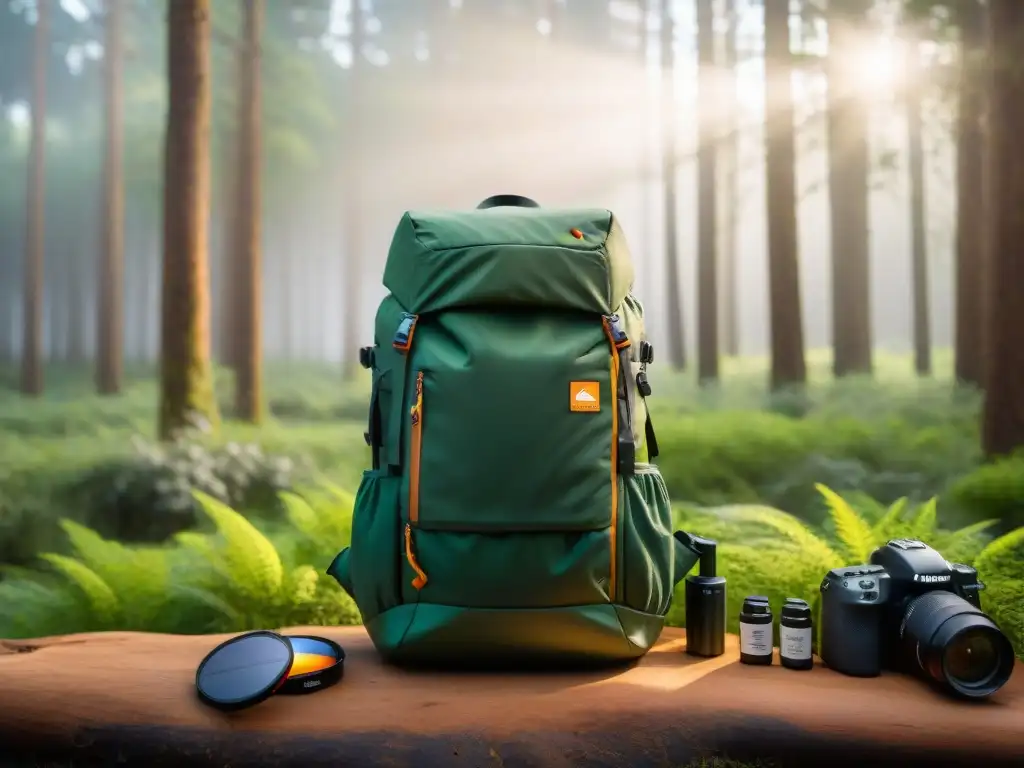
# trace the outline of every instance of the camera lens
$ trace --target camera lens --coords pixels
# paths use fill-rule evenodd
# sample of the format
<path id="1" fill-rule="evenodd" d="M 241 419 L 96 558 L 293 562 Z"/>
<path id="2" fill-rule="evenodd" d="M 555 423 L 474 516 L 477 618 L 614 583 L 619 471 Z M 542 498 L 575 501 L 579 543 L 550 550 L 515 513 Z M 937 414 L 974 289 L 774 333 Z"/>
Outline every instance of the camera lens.
<path id="1" fill-rule="evenodd" d="M 918 664 L 926 675 L 964 697 L 981 698 L 993 694 L 1007 682 L 1013 670 L 1015 658 L 1011 644 L 990 618 L 966 600 L 951 592 L 936 591 L 927 593 L 911 601 L 904 615 L 902 637 L 915 650 Z"/>
<path id="2" fill-rule="evenodd" d="M 998 651 L 990 632 L 980 628 L 975 628 L 964 631 L 954 638 L 947 647 L 944 659 L 946 674 L 967 685 L 979 685 L 990 679 L 994 670 L 998 669 Z"/>

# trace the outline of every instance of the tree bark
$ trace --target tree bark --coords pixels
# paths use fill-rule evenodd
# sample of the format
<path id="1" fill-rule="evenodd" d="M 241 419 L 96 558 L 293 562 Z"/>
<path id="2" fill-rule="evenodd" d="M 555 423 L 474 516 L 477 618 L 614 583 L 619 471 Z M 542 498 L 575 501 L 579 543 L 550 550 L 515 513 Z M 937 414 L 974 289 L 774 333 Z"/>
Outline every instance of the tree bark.
<path id="1" fill-rule="evenodd" d="M 675 84 L 675 60 L 674 51 L 675 29 L 671 0 L 662 0 L 661 20 L 662 110 L 662 170 L 664 190 L 664 217 L 667 338 L 669 365 L 676 370 L 683 370 L 686 366 L 686 354 L 683 307 L 678 246 L 678 213 L 676 153 L 677 138 Z"/>
<path id="2" fill-rule="evenodd" d="M 916 37 L 908 41 L 906 68 L 906 100 L 908 139 L 908 163 L 910 198 L 912 260 L 913 335 L 915 370 L 919 376 L 929 376 L 932 370 L 929 297 L 929 277 L 927 247 L 926 202 L 922 120 L 920 51 Z"/>
<path id="3" fill-rule="evenodd" d="M 697 97 L 698 129 L 697 183 L 698 237 L 697 292 L 698 380 L 703 383 L 716 382 L 719 376 L 717 254 L 716 166 L 717 134 L 719 119 L 715 59 L 714 13 L 712 0 L 697 0 L 698 93 Z"/>
<path id="4" fill-rule="evenodd" d="M 123 371 L 124 235 L 123 139 L 123 0 L 105 0 L 104 92 L 106 136 L 104 166 L 104 195 L 101 250 L 99 256 L 97 322 L 97 389 L 100 394 L 111 395 L 121 392 Z"/>
<path id="5" fill-rule="evenodd" d="M 836 376 L 872 373 L 872 351 L 869 270 L 869 230 L 868 211 L 870 162 L 869 149 L 868 110 L 857 92 L 859 87 L 856 54 L 863 31 L 867 8 L 864 0 L 848 0 L 846 4 L 831 3 L 828 12 L 829 40 L 827 106 L 832 273 L 833 370 Z"/>
<path id="6" fill-rule="evenodd" d="M 362 239 L 362 211 L 360 191 L 362 180 L 362 145 L 364 120 L 361 115 L 364 105 L 361 86 L 365 19 L 360 3 L 351 3 L 351 30 L 352 64 L 349 74 L 349 93 L 348 104 L 350 128 L 345 147 L 346 163 L 345 180 L 347 187 L 342 196 L 346 214 L 343 226 L 343 283 L 342 358 L 342 378 L 347 381 L 353 379 L 359 369 L 358 350 L 361 345 L 359 337 L 362 281 L 361 257 Z"/>
<path id="7" fill-rule="evenodd" d="M 168 5 L 168 100 L 164 163 L 162 305 L 159 436 L 168 440 L 181 430 L 192 427 L 212 429 L 219 424 L 209 352 L 208 215 L 210 178 L 209 155 L 210 105 L 210 0 L 176 0 Z"/>
<path id="8" fill-rule="evenodd" d="M 724 127 L 718 151 L 721 160 L 719 164 L 719 222 L 718 226 L 720 271 L 719 278 L 720 323 L 722 351 L 728 356 L 738 356 L 740 352 L 739 331 L 737 225 L 739 158 L 739 105 L 737 96 L 736 69 L 738 61 L 738 17 L 735 0 L 724 0 L 725 31 L 723 35 L 722 68 L 728 78 L 721 111 Z"/>
<path id="9" fill-rule="evenodd" d="M 38 17 L 34 34 L 32 100 L 27 191 L 27 227 L 26 231 L 23 300 L 24 315 L 21 372 L 21 390 L 24 395 L 40 396 L 44 389 L 43 352 L 43 332 L 45 225 L 45 136 L 47 85 L 47 70 L 50 39 L 50 0 L 37 0 Z"/>
<path id="10" fill-rule="evenodd" d="M 1019 55 L 1024 45 L 1024 4 L 1017 0 L 989 0 L 989 41 L 993 68 L 990 91 L 987 152 L 991 153 L 987 161 L 990 214 L 990 267 L 986 276 L 987 331 L 985 383 L 986 393 L 983 424 L 983 448 L 987 456 L 1007 455 L 1024 446 L 1024 346 L 1021 342 L 1021 330 L 1024 326 L 1024 217 L 1021 206 L 1024 195 L 1024 107 L 1019 95 L 1024 92 L 1024 70 Z"/>
<path id="11" fill-rule="evenodd" d="M 957 5 L 961 40 L 960 64 L 956 126 L 957 212 L 956 216 L 955 319 L 955 376 L 959 383 L 983 387 L 985 341 L 984 336 L 983 295 L 986 266 L 983 147 L 985 142 L 982 125 L 986 104 L 982 58 L 985 54 L 985 9 L 975 0 L 963 0 Z"/>
<path id="12" fill-rule="evenodd" d="M 789 0 L 765 0 L 765 106 L 766 198 L 771 356 L 771 388 L 775 390 L 792 385 L 803 385 L 806 380 L 799 269 L 797 202 L 795 173 L 796 147 L 792 85 L 793 58 L 790 45 Z"/>
<path id="13" fill-rule="evenodd" d="M 238 258 L 239 276 L 236 327 L 238 345 L 236 351 L 236 417 L 251 423 L 259 423 L 262 418 L 262 212 L 261 53 L 264 7 L 263 0 L 243 0 L 243 27 L 239 121 L 239 196 L 237 201 L 239 221 Z"/>

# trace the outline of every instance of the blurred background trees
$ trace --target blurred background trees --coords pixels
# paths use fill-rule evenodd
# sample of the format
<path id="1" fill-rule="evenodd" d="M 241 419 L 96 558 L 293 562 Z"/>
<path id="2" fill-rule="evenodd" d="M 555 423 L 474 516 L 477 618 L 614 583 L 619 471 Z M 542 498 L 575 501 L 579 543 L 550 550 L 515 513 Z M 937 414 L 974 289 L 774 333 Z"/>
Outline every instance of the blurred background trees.
<path id="1" fill-rule="evenodd" d="M 1024 305 L 1016 213 L 1021 152 L 1012 140 L 1020 116 L 997 96 L 1016 87 L 1021 14 L 1013 0 L 367 0 L 291 0 L 197 3 L 175 0 L 17 0 L 0 9 L 0 42 L 7 64 L 0 78 L 0 358 L 25 396 L 44 393 L 46 366 L 93 363 L 97 392 L 114 396 L 124 389 L 124 369 L 160 365 L 162 435 L 191 424 L 216 429 L 215 371 L 233 373 L 234 391 L 225 417 L 255 423 L 265 416 L 264 364 L 319 361 L 338 366 L 338 386 L 358 375 L 355 350 L 369 338 L 390 234 L 402 211 L 411 207 L 468 207 L 495 191 L 520 191 L 553 206 L 603 205 L 618 212 L 637 256 L 637 285 L 662 362 L 710 386 L 722 379 L 721 359 L 767 355 L 774 391 L 805 384 L 807 352 L 828 349 L 835 377 L 873 375 L 875 354 L 913 350 L 917 376 L 948 376 L 988 393 L 982 446 L 989 455 L 1008 454 L 1024 443 L 1024 357 L 1018 306 Z M 953 371 L 938 370 L 933 351 L 953 349 Z"/>

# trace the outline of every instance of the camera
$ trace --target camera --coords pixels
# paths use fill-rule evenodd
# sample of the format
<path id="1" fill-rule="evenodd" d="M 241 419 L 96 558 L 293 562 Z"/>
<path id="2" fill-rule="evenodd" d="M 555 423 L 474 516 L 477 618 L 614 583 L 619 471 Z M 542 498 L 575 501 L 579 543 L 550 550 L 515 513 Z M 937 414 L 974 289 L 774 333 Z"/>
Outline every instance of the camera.
<path id="1" fill-rule="evenodd" d="M 940 553 L 919 540 L 895 539 L 872 552 L 869 563 L 830 570 L 820 585 L 821 605 L 819 656 L 831 669 L 853 676 L 876 676 L 884 669 L 914 672 L 964 698 L 982 698 L 997 692 L 1008 680 L 1015 664 L 1014 648 L 992 619 L 981 610 L 980 592 L 984 587 L 974 567 L 946 561 Z"/>

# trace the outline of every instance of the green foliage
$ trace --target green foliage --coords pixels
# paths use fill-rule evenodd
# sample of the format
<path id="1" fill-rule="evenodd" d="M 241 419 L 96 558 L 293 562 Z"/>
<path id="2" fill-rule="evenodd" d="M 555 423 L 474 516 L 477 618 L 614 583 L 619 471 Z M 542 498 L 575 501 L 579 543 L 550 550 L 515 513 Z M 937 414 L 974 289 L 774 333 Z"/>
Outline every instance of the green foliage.
<path id="1" fill-rule="evenodd" d="M 1019 653 L 1024 653 L 1024 610 L 1020 608 L 1024 573 L 1024 528 L 990 541 L 987 532 L 997 521 L 982 521 L 957 530 L 942 529 L 937 522 L 937 502 L 933 499 L 914 506 L 902 498 L 887 507 L 861 497 L 854 501 L 845 499 L 821 484 L 817 489 L 827 503 L 829 523 L 817 528 L 784 511 L 760 505 L 741 505 L 712 508 L 679 508 L 677 526 L 719 540 L 720 572 L 728 581 L 728 618 L 731 631 L 737 631 L 740 604 L 747 594 L 766 594 L 776 604 L 790 596 L 816 601 L 822 575 L 831 568 L 866 562 L 872 550 L 893 538 L 910 537 L 923 539 L 952 561 L 974 564 L 988 585 L 986 608 L 1012 639 Z M 681 624 L 684 618 L 681 585 L 669 621 Z M 866 506 L 870 511 L 858 511 L 857 506 Z"/>
<path id="2" fill-rule="evenodd" d="M 320 569 L 292 559 L 269 538 L 241 514 L 209 496 L 196 491 L 196 500 L 216 532 L 181 532 L 168 547 L 129 546 L 104 539 L 91 530 L 66 520 L 63 524 L 74 556 L 47 553 L 41 558 L 52 567 L 44 573 L 12 568 L 0 585 L 0 636 L 21 637 L 46 634 L 119 629 L 187 633 L 222 632 L 300 624 L 357 624 L 358 614 L 351 600 L 332 579 L 320 576 Z M 329 515 L 351 516 L 351 509 L 312 513 L 306 524 L 305 533 L 346 530 L 344 524 L 330 523 Z M 336 540 L 318 546 L 336 548 L 348 542 Z"/>
<path id="3" fill-rule="evenodd" d="M 50 570 L 10 569 L 0 585 L 0 636 L 21 637 L 91 630 L 126 629 L 184 633 L 225 632 L 303 624 L 324 625 L 358 623 L 358 612 L 349 597 L 322 570 L 351 536 L 352 494 L 331 485 L 304 492 L 282 494 L 287 519 L 266 532 L 226 505 L 198 491 L 195 496 L 214 532 L 181 531 L 167 547 L 137 547 L 113 542 L 80 525 L 65 521 L 62 526 L 71 544 L 72 556 L 49 553 L 41 557 Z M 747 593 L 767 594 L 776 604 L 793 595 L 814 601 L 822 575 L 832 567 L 865 561 L 871 550 L 893 537 L 921 536 L 951 560 L 975 564 L 988 584 L 986 608 L 1011 638 L 1019 652 L 1024 652 L 1024 528 L 990 541 L 983 523 L 953 531 L 938 527 L 934 500 L 911 506 L 904 498 L 888 507 L 862 499 L 850 501 L 821 485 L 817 490 L 827 501 L 832 532 L 812 526 L 781 510 L 758 505 L 678 509 L 679 526 L 720 540 L 720 571 L 729 580 L 729 628 L 736 632 L 739 604 Z M 668 621 L 680 626 L 684 617 L 681 587 Z"/>
<path id="4" fill-rule="evenodd" d="M 291 458 L 265 455 L 258 445 L 229 443 L 225 446 L 211 446 L 199 440 L 183 440 L 168 444 L 150 443 L 137 438 L 133 455 L 101 464 L 88 472 L 70 492 L 87 500 L 90 507 L 106 509 L 105 524 L 107 530 L 125 540 L 162 540 L 173 533 L 194 526 L 196 507 L 192 492 L 201 491 L 216 499 L 247 509 L 270 507 L 279 490 L 290 486 L 295 468 Z"/>
<path id="5" fill-rule="evenodd" d="M 0 562 L 27 564 L 42 550 L 68 554 L 57 517 L 69 517 L 117 540 L 158 540 L 190 524 L 196 513 L 189 491 L 198 489 L 249 514 L 276 520 L 282 510 L 273 492 L 304 484 L 320 473 L 345 487 L 354 487 L 369 459 L 363 437 L 368 399 L 368 376 L 342 385 L 336 368 L 326 364 L 268 364 L 265 389 L 271 418 L 260 428 L 226 422 L 220 436 L 159 449 L 162 459 L 151 459 L 156 383 L 152 370 L 128 370 L 124 394 L 114 399 L 94 395 L 92 370 L 50 365 L 45 399 L 27 401 L 14 390 L 17 369 L 0 366 L 0 380 L 13 386 L 0 389 Z M 829 527 L 832 523 L 825 501 L 813 488 L 818 482 L 834 489 L 865 515 L 881 514 L 868 502 L 875 498 L 885 506 L 904 496 L 914 503 L 938 496 L 944 525 L 963 525 L 990 518 L 1005 520 L 999 530 L 1024 522 L 1024 474 L 1012 460 L 979 469 L 978 428 L 979 394 L 950 387 L 948 377 L 919 382 L 905 359 L 878 355 L 877 381 L 831 381 L 827 357 L 809 353 L 810 387 L 801 393 L 767 394 L 764 360 L 725 359 L 721 387 L 699 388 L 689 378 L 663 374 L 654 378 L 654 418 L 662 451 L 659 462 L 674 500 L 697 506 L 757 504 L 788 510 L 802 520 Z M 217 392 L 225 414 L 233 395 L 233 381 L 226 371 L 217 371 Z M 935 360 L 940 371 L 949 362 L 940 355 Z"/>
<path id="6" fill-rule="evenodd" d="M 950 489 L 950 497 L 958 506 L 973 510 L 976 514 L 1004 520 L 1009 528 L 1024 525 L 1024 455 L 1002 459 L 978 468 L 955 482 Z"/>

